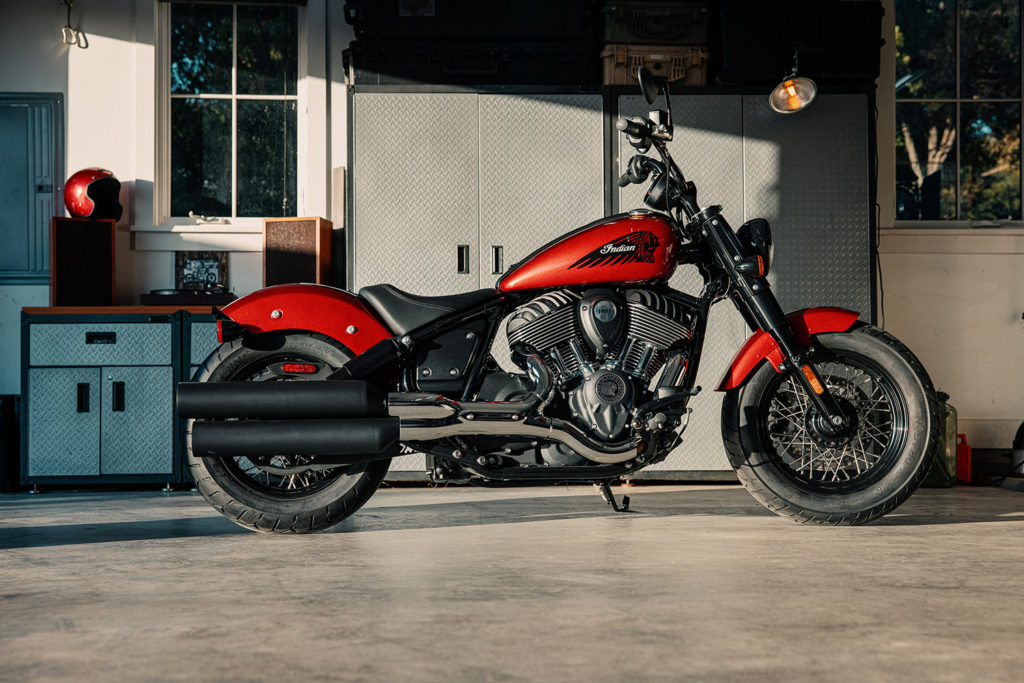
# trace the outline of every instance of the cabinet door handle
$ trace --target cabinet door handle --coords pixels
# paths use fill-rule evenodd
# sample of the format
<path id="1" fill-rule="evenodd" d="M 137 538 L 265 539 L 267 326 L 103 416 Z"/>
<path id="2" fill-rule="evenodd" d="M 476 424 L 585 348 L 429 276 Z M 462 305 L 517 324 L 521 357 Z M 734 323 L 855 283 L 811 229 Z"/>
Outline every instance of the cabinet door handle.
<path id="1" fill-rule="evenodd" d="M 113 382 L 112 401 L 112 411 L 117 412 L 124 412 L 125 408 L 125 382 Z"/>
<path id="2" fill-rule="evenodd" d="M 492 245 L 492 274 L 501 274 L 504 272 L 503 261 L 503 246 L 499 245 Z"/>
<path id="3" fill-rule="evenodd" d="M 90 383 L 77 383 L 77 413 L 86 413 L 90 412 Z"/>
<path id="4" fill-rule="evenodd" d="M 469 245 L 458 245 L 457 250 L 457 274 L 467 274 L 470 272 L 469 259 Z"/>
<path id="5" fill-rule="evenodd" d="M 106 331 L 102 332 L 96 331 L 86 332 L 86 344 L 117 344 L 117 336 L 116 332 L 112 332 Z"/>

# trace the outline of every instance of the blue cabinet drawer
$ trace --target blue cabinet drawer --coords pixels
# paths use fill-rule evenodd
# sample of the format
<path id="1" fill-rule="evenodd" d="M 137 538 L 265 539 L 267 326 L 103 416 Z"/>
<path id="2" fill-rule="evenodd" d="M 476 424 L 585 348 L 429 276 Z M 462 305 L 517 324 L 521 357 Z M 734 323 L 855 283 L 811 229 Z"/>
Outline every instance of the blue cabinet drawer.
<path id="1" fill-rule="evenodd" d="M 92 366 L 115 365 L 172 365 L 172 344 L 171 323 L 108 323 L 30 324 L 29 366 Z"/>

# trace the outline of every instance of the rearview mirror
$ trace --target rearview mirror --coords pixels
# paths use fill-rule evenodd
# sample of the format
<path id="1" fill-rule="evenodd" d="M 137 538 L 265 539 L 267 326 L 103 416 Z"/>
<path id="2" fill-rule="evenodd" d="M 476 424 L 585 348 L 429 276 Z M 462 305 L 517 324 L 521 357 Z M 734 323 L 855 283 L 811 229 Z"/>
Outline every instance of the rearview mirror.
<path id="1" fill-rule="evenodd" d="M 638 72 L 638 78 L 643 95 L 649 105 L 653 104 L 661 88 L 660 79 L 654 76 L 652 72 L 645 67 L 639 67 Z"/>

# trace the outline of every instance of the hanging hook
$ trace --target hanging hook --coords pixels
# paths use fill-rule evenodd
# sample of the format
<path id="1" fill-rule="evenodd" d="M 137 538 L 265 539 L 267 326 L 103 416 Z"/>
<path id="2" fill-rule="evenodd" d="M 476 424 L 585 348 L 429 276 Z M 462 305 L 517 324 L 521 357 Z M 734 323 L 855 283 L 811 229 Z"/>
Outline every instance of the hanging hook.
<path id="1" fill-rule="evenodd" d="M 76 45 L 80 47 L 84 47 L 84 37 L 81 32 L 71 26 L 71 12 L 74 0 L 61 0 L 62 4 L 66 7 L 67 13 L 66 24 L 62 27 L 61 32 L 62 43 L 66 45 Z"/>

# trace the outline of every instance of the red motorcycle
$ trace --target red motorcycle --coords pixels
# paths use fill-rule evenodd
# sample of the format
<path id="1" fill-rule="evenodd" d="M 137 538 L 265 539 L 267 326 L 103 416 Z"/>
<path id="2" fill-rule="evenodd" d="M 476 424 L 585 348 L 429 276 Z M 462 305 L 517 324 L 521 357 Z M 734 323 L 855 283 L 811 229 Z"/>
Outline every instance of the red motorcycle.
<path id="1" fill-rule="evenodd" d="M 321 285 L 286 285 L 266 288 L 235 301 L 218 314 L 219 348 L 209 357 L 193 382 L 179 385 L 178 414 L 189 419 L 187 459 L 199 490 L 214 507 L 238 523 L 258 531 L 309 532 L 332 526 L 359 509 L 375 491 L 403 445 L 429 455 L 431 479 L 441 482 L 503 483 L 593 481 L 612 508 L 620 509 L 607 484 L 663 459 L 679 444 L 687 423 L 711 305 L 729 299 L 753 331 L 716 389 L 725 393 L 721 427 L 730 464 L 753 497 L 778 514 L 817 524 L 862 524 L 889 512 L 907 499 L 929 471 L 938 434 L 938 400 L 924 366 L 899 340 L 840 308 L 814 308 L 784 314 L 766 280 L 774 252 L 769 222 L 755 218 L 733 231 L 717 206 L 699 207 L 694 184 L 686 180 L 666 149 L 673 131 L 670 110 L 616 123 L 637 151 L 619 185 L 650 182 L 645 208 L 607 217 L 564 235 L 510 268 L 491 289 L 440 297 L 417 296 L 384 284 L 362 288 L 357 295 Z M 673 290 L 666 283 L 679 263 L 697 266 L 705 284 L 699 297 Z M 504 319 L 512 360 L 522 372 L 504 373 L 489 352 L 498 327 Z M 641 69 L 640 86 L 650 104 L 668 87 Z M 643 155 L 653 147 L 661 160 Z"/>

